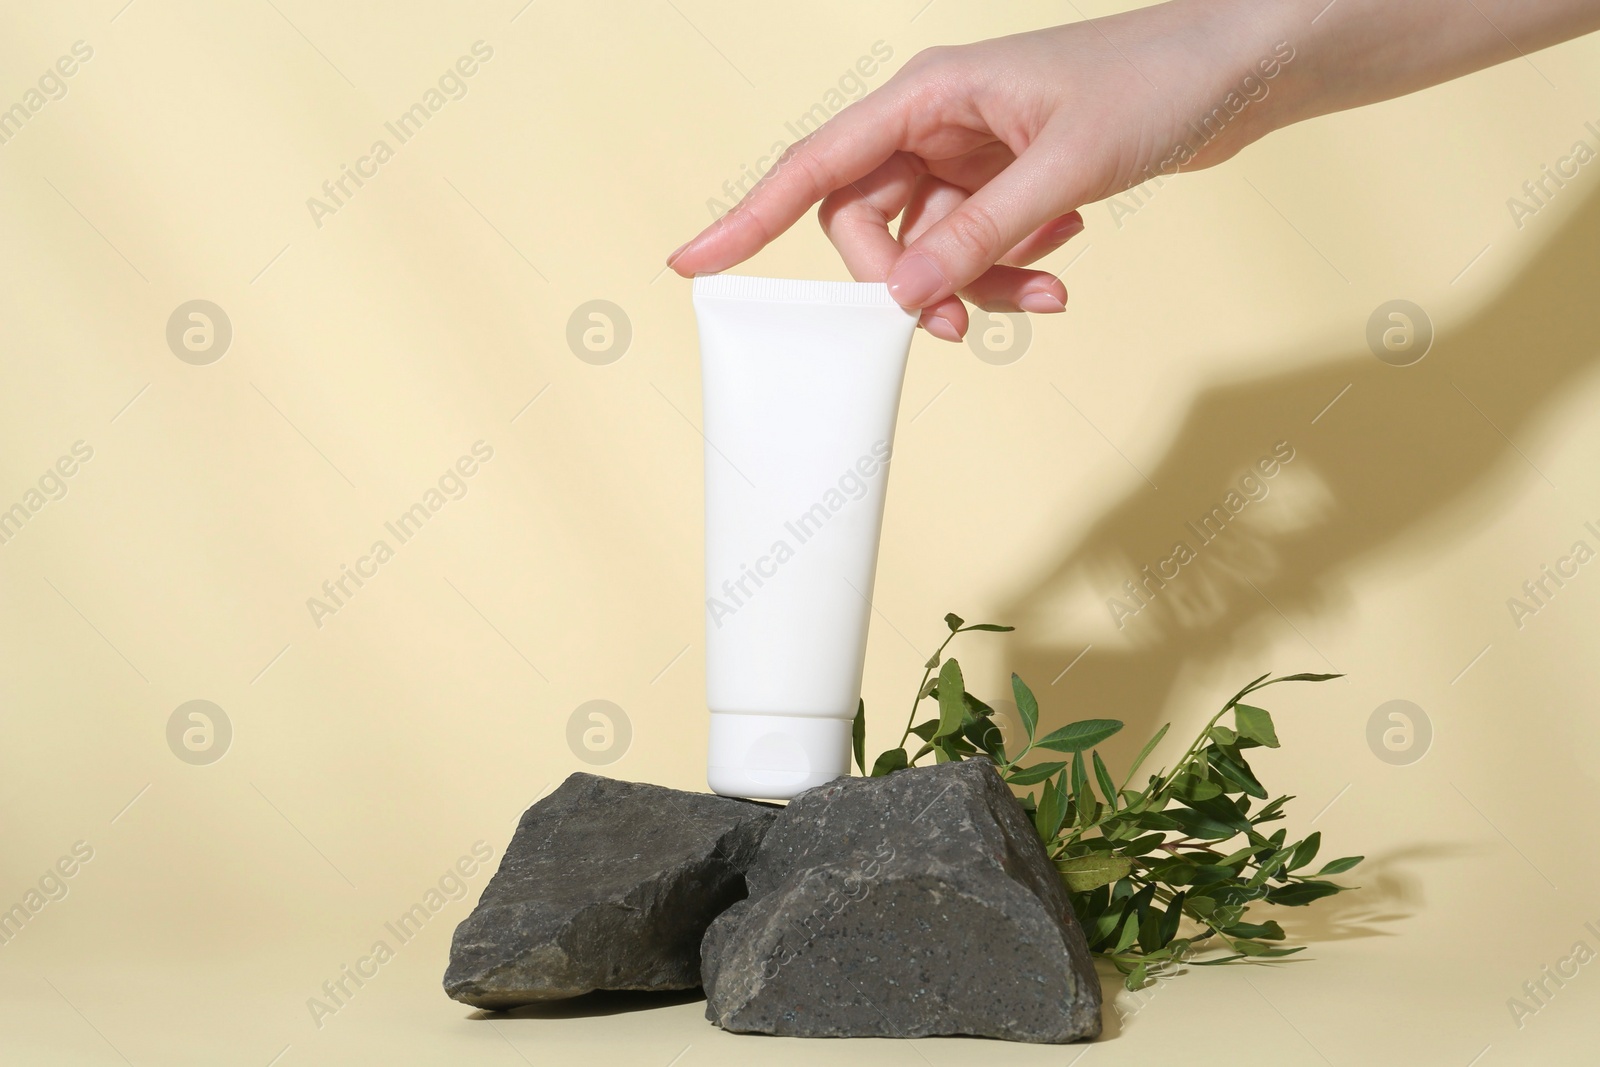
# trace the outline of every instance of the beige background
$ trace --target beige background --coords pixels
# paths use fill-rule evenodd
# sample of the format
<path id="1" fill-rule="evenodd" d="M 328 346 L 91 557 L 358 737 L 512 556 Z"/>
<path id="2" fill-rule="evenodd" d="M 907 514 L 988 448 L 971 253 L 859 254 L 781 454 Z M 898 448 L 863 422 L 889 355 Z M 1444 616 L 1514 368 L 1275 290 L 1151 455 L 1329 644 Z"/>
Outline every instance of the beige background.
<path id="1" fill-rule="evenodd" d="M 450 934 L 488 878 L 483 870 L 319 1029 L 306 1005 L 480 839 L 499 854 L 525 805 L 584 763 L 567 744 L 567 719 L 584 700 L 613 700 L 632 722 L 632 744 L 604 773 L 703 789 L 700 388 L 688 288 L 661 260 L 709 219 L 708 205 L 880 40 L 894 55 L 873 86 L 921 48 L 1047 25 L 1056 5 L 818 2 L 784 9 L 701 0 L 621 4 L 112 1 L 8 6 L 0 39 L 0 108 L 15 102 L 80 39 L 94 54 L 0 151 L 5 390 L 0 391 L 0 508 L 11 506 L 80 439 L 94 454 L 1 550 L 0 908 L 18 902 L 80 840 L 94 855 L 0 953 L 0 1061 L 22 1064 L 512 1064 L 570 1057 L 654 1067 L 740 1062 L 1047 1063 L 1301 1063 L 1544 1064 L 1592 1061 L 1600 966 L 1587 966 L 1519 1029 L 1506 1002 L 1600 923 L 1594 829 L 1600 567 L 1587 566 L 1519 630 L 1506 602 L 1600 521 L 1596 270 L 1600 223 L 1594 164 L 1518 229 L 1505 202 L 1600 123 L 1600 40 L 1582 40 L 1409 99 L 1291 129 L 1218 169 L 1169 183 L 1118 226 L 1106 204 L 1085 209 L 1089 230 L 1046 262 L 1069 283 L 1069 313 L 1034 323 L 1031 349 L 1004 367 L 919 335 L 906 382 L 864 692 L 881 748 L 951 610 L 1021 629 L 964 645 L 970 676 L 991 690 L 1016 668 L 1044 695 L 1047 720 L 1114 714 L 1131 724 L 1113 762 L 1163 720 L 1185 735 L 1241 682 L 1264 670 L 1340 670 L 1345 680 L 1273 694 L 1285 748 L 1256 762 L 1268 784 L 1296 793 L 1290 826 L 1323 831 L 1328 854 L 1368 853 L 1361 892 L 1285 917 L 1311 961 L 1186 975 L 1107 1011 L 1108 1039 L 1087 1051 L 953 1041 L 808 1044 L 724 1035 L 689 1000 L 638 1013 L 477 1019 L 438 990 Z M 1280 439 L 1297 457 L 1160 600 L 1118 630 L 1104 603 Z M 320 629 L 305 606 L 480 439 L 494 457 Z M 481 39 L 494 56 L 320 228 L 305 205 Z M 1438 330 L 1433 350 L 1413 367 L 1380 364 L 1363 339 L 1373 309 L 1396 297 L 1418 302 Z M 220 361 L 191 366 L 167 348 L 167 318 L 193 298 L 223 307 L 235 336 Z M 1435 733 L 1421 761 L 1390 766 L 1368 748 L 1368 717 L 1393 698 L 1420 705 Z M 633 339 L 620 361 L 593 366 L 567 348 L 568 317 L 595 298 L 624 309 Z M 224 758 L 194 766 L 168 748 L 168 717 L 195 698 L 216 702 L 234 730 Z M 824 238 L 807 222 L 745 269 L 777 276 L 844 277 Z"/>

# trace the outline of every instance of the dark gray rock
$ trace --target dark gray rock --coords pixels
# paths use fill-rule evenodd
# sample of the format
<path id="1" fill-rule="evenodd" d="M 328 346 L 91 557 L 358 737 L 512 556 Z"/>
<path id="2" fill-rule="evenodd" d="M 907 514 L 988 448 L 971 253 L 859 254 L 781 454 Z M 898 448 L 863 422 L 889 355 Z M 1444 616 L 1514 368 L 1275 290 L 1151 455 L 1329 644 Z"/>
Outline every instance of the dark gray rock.
<path id="1" fill-rule="evenodd" d="M 988 761 L 972 760 L 904 771 L 880 778 L 841 778 L 792 800 L 766 836 L 747 876 L 749 895 L 714 921 L 702 946 L 702 979 L 708 997 L 707 1018 L 728 1030 L 798 1036 L 912 1037 L 963 1034 L 1036 1042 L 1065 1042 L 1099 1035 L 1101 992 L 1091 958 L 1060 879 L 1022 809 Z"/>
<path id="2" fill-rule="evenodd" d="M 443 987 L 451 998 L 491 1011 L 576 996 L 595 990 L 682 990 L 699 986 L 700 941 L 712 918 L 746 894 L 744 875 L 778 809 L 752 802 L 576 773 L 524 814 L 497 870 L 473 912 L 456 928 Z"/>

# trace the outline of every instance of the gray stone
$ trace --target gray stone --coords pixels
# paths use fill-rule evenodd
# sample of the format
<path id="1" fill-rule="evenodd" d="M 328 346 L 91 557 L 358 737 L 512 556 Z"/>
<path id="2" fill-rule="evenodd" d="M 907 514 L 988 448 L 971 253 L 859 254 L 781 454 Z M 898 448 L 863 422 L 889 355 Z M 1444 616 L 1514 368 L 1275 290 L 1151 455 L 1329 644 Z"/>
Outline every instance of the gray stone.
<path id="1" fill-rule="evenodd" d="M 912 1037 L 963 1034 L 1036 1042 L 1067 1042 L 1100 1034 L 1101 991 L 1089 952 L 1060 880 L 1024 812 L 988 761 L 970 760 L 869 778 L 842 778 L 795 797 L 770 829 L 747 876 L 749 895 L 713 922 L 702 946 L 702 979 L 708 997 L 707 1018 L 728 1030 L 796 1036 Z"/>
<path id="2" fill-rule="evenodd" d="M 699 943 L 712 918 L 746 894 L 745 873 L 777 811 L 769 805 L 577 773 L 523 814 L 499 867 L 474 910 L 456 929 L 443 987 L 451 998 L 485 1009 L 502 1010 L 529 1003 L 573 997 L 596 990 L 682 990 L 699 986 Z"/>

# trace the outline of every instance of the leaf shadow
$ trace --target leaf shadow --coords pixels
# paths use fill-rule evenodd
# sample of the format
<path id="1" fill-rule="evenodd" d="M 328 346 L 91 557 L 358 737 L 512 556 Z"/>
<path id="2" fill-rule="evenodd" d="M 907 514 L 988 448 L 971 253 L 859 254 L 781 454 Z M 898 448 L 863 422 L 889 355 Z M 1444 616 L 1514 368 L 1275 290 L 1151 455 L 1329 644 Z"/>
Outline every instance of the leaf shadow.
<path id="1" fill-rule="evenodd" d="M 1311 945 L 1333 941 L 1399 936 L 1391 927 L 1417 914 L 1425 903 L 1421 878 L 1413 872 L 1415 867 L 1426 862 L 1459 858 L 1483 852 L 1481 848 L 1461 843 L 1439 842 L 1408 845 L 1366 859 L 1361 865 L 1336 880 L 1353 885 L 1352 890 L 1319 900 L 1306 908 L 1263 907 L 1262 914 L 1276 919 L 1285 929 L 1289 943 Z"/>
<path id="2" fill-rule="evenodd" d="M 1600 305 L 1592 291 L 1600 260 L 1600 195 L 1590 195 L 1501 289 L 1461 321 L 1442 323 L 1426 356 L 1404 368 L 1381 363 L 1364 344 L 1361 324 L 1352 324 L 1350 345 L 1330 351 L 1318 343 L 1281 353 L 1284 370 L 1210 383 L 1198 391 L 1160 460 L 1133 476 L 1127 493 L 1086 526 L 1074 526 L 1053 559 L 1046 559 L 994 615 L 1018 626 L 1004 666 L 1028 680 L 1041 701 L 1041 731 L 1081 718 L 1109 715 L 1129 724 L 1103 751 L 1115 770 L 1166 718 L 1176 688 L 1240 658 L 1280 672 L 1341 670 L 1313 638 L 1319 623 L 1353 616 L 1351 583 L 1356 569 L 1429 559 L 1496 519 L 1519 492 L 1545 492 L 1549 474 L 1534 464 L 1555 407 L 1600 370 Z M 1271 477 L 1256 476 L 1237 513 L 1224 499 L 1280 441 L 1294 453 Z M 1292 664 L 1261 663 L 1262 653 L 1287 637 L 1304 651 Z M 1163 567 L 1182 541 L 1194 559 Z"/>

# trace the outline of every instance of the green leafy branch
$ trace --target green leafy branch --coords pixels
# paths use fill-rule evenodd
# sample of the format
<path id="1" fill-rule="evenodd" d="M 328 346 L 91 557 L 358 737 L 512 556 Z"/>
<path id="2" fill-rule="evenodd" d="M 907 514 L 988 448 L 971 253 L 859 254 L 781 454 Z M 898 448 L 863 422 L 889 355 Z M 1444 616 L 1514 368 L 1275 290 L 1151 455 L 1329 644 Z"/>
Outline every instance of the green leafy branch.
<path id="1" fill-rule="evenodd" d="M 1303 950 L 1283 945 L 1285 933 L 1276 921 L 1246 922 L 1247 911 L 1257 903 L 1300 907 L 1350 888 L 1325 879 L 1356 867 L 1363 856 L 1337 858 L 1309 872 L 1321 844 L 1320 832 L 1290 843 L 1283 827 L 1268 833 L 1264 826 L 1283 819 L 1289 796 L 1269 797 L 1243 753 L 1251 748 L 1280 746 L 1270 712 L 1245 699 L 1278 682 L 1331 680 L 1333 674 L 1262 675 L 1241 689 L 1211 719 L 1172 767 L 1149 775 L 1142 788 L 1131 788 L 1135 776 L 1170 729 L 1165 724 L 1143 747 L 1118 784 L 1095 747 L 1124 728 L 1118 719 L 1084 719 L 1038 736 L 1038 700 L 1017 674 L 1010 679 L 1026 742 L 1010 755 L 993 708 L 967 691 L 959 662 L 943 655 L 956 635 L 973 631 L 1008 632 L 1009 626 L 973 624 L 951 613 L 944 618 L 950 632 L 927 664 L 898 747 L 879 754 L 869 772 L 876 777 L 912 767 L 930 755 L 939 763 L 978 757 L 991 759 L 1006 782 L 1016 787 L 1040 786 L 1020 799 L 1061 876 L 1092 952 L 1113 962 L 1130 990 L 1141 988 L 1160 969 L 1180 964 L 1211 965 L 1280 958 Z M 853 733 L 855 763 L 866 773 L 864 700 L 858 707 Z M 937 715 L 917 723 L 918 713 L 928 699 L 936 702 Z M 1041 750 L 1071 758 L 1022 764 Z M 921 742 L 913 755 L 907 746 L 912 737 Z M 1221 723 L 1231 711 L 1232 726 Z"/>

